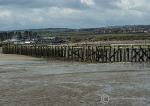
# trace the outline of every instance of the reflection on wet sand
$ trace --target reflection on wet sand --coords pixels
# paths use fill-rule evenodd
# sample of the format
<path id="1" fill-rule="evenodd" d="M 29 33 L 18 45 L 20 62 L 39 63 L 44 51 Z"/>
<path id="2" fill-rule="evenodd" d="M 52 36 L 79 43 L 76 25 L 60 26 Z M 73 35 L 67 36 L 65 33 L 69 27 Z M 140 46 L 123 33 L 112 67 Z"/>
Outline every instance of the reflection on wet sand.
<path id="1" fill-rule="evenodd" d="M 13 55 L 4 55 L 0 54 L 0 104 L 1 106 L 5 105 L 10 106 L 34 106 L 32 105 L 41 106 L 107 106 L 105 105 L 112 106 L 148 106 L 150 102 L 150 64 L 112 63 L 114 64 L 89 64 L 73 62 L 69 63 L 70 62 L 58 62 L 42 61 L 38 59 L 30 57 Z M 104 94 L 110 96 L 108 104 L 104 105 L 101 101 L 101 97 Z"/>

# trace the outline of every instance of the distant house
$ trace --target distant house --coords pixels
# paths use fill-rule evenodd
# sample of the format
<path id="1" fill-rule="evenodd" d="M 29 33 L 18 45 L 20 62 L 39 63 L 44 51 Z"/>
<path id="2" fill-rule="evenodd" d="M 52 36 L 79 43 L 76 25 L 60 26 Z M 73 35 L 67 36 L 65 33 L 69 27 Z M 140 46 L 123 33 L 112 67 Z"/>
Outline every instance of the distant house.
<path id="1" fill-rule="evenodd" d="M 27 41 L 24 41 L 24 44 L 35 44 L 35 41 L 31 40 Z"/>
<path id="2" fill-rule="evenodd" d="M 44 37 L 43 40 L 44 43 L 56 44 L 65 43 L 65 40 L 59 37 Z"/>
<path id="3" fill-rule="evenodd" d="M 7 39 L 2 42 L 5 43 L 12 43 L 17 44 L 21 41 L 20 40 L 16 38 L 11 38 L 13 39 Z"/>
<path id="4" fill-rule="evenodd" d="M 43 37 L 44 40 L 51 40 L 57 38 L 55 37 Z"/>
<path id="5" fill-rule="evenodd" d="M 66 41 L 61 38 L 57 37 L 56 37 L 52 39 L 51 38 L 51 43 L 56 43 L 56 44 L 60 43 L 64 43 Z"/>
<path id="6" fill-rule="evenodd" d="M 5 40 L 4 39 L 3 43 L 10 43 L 12 41 L 9 39 Z"/>
<path id="7" fill-rule="evenodd" d="M 9 41 L 13 42 L 17 42 L 21 40 L 17 39 L 14 38 Z"/>

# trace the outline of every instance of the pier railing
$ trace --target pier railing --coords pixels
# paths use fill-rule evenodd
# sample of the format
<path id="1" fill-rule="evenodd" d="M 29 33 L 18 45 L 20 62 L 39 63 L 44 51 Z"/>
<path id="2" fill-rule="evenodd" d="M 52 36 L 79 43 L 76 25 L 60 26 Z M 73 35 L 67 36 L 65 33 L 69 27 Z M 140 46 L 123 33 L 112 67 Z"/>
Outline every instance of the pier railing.
<path id="1" fill-rule="evenodd" d="M 94 46 L 63 46 L 45 45 L 4 45 L 2 49 L 3 53 L 6 54 L 14 54 L 31 56 L 36 57 L 49 59 L 74 61 L 87 62 L 107 63 L 116 62 L 150 62 L 150 45 L 120 45 Z"/>

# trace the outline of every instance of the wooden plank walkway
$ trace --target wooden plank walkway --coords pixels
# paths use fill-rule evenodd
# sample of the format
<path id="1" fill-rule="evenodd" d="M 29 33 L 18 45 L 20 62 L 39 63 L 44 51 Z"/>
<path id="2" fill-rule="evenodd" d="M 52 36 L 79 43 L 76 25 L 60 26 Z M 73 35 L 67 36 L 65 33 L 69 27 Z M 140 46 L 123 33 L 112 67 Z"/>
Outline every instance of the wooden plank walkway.
<path id="1" fill-rule="evenodd" d="M 50 59 L 61 60 L 66 61 L 64 60 L 71 61 L 90 62 L 103 63 L 122 62 L 150 62 L 150 45 L 116 45 L 98 46 L 59 46 L 41 45 L 4 45 L 2 49 L 3 53 L 6 54 L 13 54 L 24 55 L 42 58 Z"/>

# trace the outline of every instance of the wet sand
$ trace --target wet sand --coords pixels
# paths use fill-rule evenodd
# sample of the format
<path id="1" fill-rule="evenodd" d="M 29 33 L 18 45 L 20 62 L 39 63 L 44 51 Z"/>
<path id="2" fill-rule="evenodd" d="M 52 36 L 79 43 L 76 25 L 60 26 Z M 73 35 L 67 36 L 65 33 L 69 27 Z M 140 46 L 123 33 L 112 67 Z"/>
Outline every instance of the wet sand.
<path id="1" fill-rule="evenodd" d="M 14 55 L 16 54 L 12 55 L 14 54 L 1 54 L 0 52 L 0 61 L 5 60 L 40 60 L 40 59 L 28 56 Z"/>
<path id="2" fill-rule="evenodd" d="M 39 61 L 38 59 L 30 57 L 13 55 L 4 55 L 0 54 L 0 106 L 150 106 L 150 64 L 137 64 L 125 63 L 103 64 L 90 64 L 78 63 L 74 62 L 70 63 Z M 108 95 L 110 99 L 108 103 L 104 104 L 102 103 L 101 98 L 103 94 Z"/>

